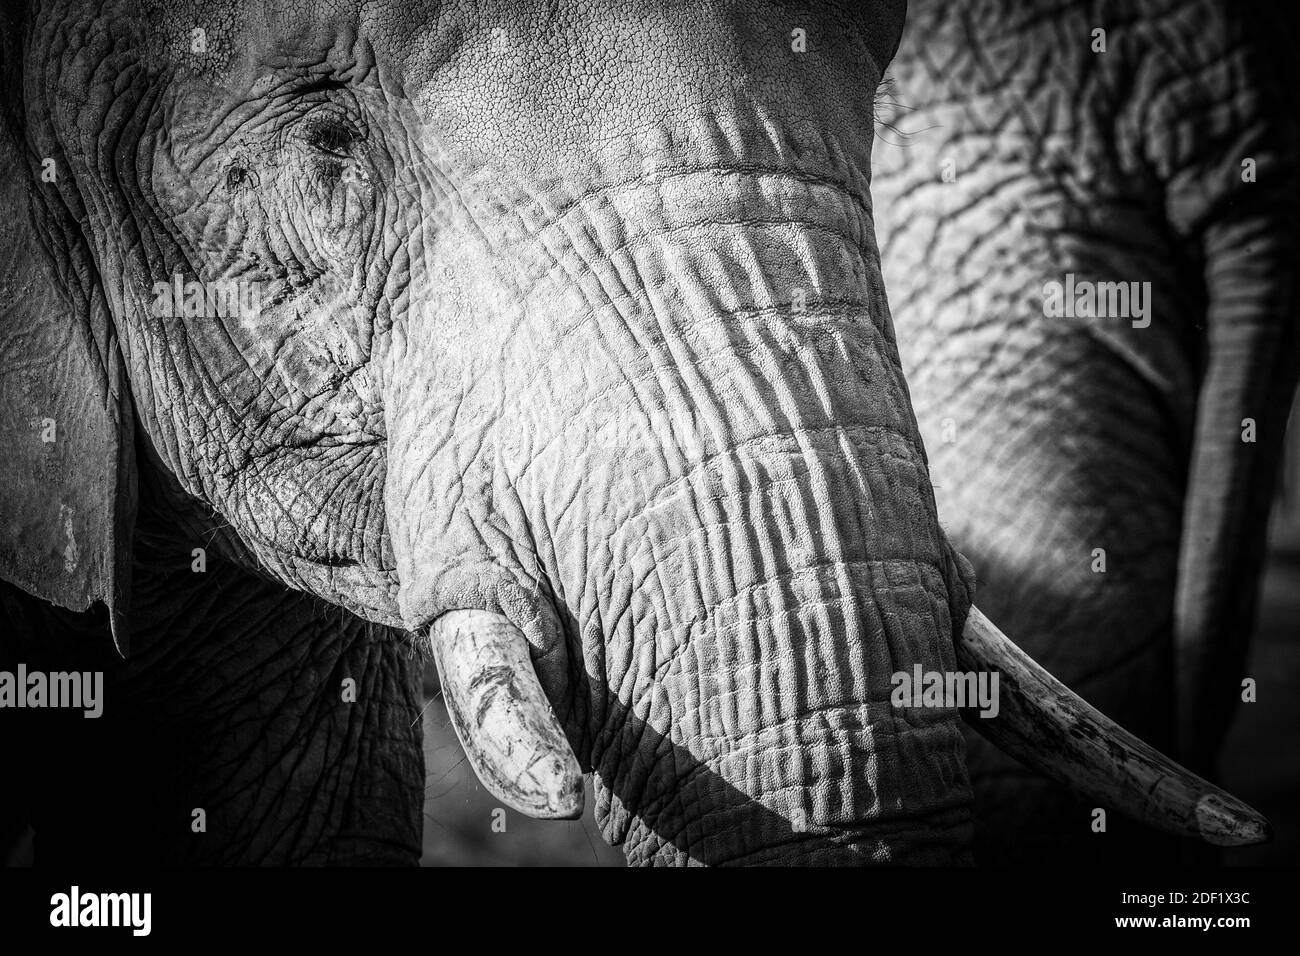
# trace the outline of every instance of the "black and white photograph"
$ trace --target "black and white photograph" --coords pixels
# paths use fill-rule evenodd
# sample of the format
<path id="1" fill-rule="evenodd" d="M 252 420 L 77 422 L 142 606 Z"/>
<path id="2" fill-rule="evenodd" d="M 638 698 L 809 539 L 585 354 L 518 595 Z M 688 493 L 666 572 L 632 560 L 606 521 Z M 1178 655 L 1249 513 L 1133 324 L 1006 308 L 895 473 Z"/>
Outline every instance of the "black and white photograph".
<path id="1" fill-rule="evenodd" d="M 230 870 L 289 899 L 305 885 L 418 899 L 440 877 L 360 868 L 571 868 L 676 867 L 817 867 L 819 884 L 872 888 L 895 879 L 838 867 L 903 867 L 908 885 L 980 900 L 1065 873 L 1081 895 L 1052 903 L 1109 938 L 1177 939 L 1163 927 L 1236 945 L 1285 915 L 1240 881 L 1295 873 L 1300 846 L 1300 424 L 1288 431 L 1300 367 L 1300 4 L 1290 0 L 183 0 L 3 0 L 0 13 L 0 850 L 6 869 L 0 925 L 84 940 L 197 939 L 163 895 L 185 890 L 189 912 L 232 911 Z M 796 884 L 776 874 L 741 891 L 756 901 Z M 608 875 L 600 892 L 629 895 L 635 874 Z"/>

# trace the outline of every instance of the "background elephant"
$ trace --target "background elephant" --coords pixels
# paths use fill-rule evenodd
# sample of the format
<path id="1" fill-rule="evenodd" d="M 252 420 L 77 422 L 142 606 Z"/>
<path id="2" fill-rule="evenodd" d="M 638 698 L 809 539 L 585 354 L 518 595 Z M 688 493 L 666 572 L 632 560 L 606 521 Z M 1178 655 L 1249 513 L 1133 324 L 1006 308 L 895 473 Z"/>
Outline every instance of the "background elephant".
<path id="1" fill-rule="evenodd" d="M 1240 695 L 1244 649 L 1251 631 L 1266 519 L 1296 373 L 1298 176 L 1294 15 L 1278 3 L 911 3 L 906 37 L 892 68 L 895 94 L 879 106 L 887 131 L 875 149 L 877 224 L 904 365 L 927 448 L 943 526 L 975 566 L 981 605 L 1036 657 L 1090 701 L 1151 740 L 1180 748 L 1184 761 L 1208 769 Z M 973 738 L 969 756 L 977 807 L 977 859 L 999 861 L 1149 858 L 1160 849 L 1146 839 L 1097 839 L 1091 808 Z M 1146 282 L 1148 315 L 1050 315 L 1046 300 L 1069 276 L 1076 282 Z"/>
<path id="2" fill-rule="evenodd" d="M 471 762 L 508 802 L 541 816 L 572 816 L 581 805 L 581 770 L 594 769 L 599 826 L 635 863 L 960 862 L 969 859 L 970 798 L 955 707 L 893 704 L 894 673 L 952 672 L 973 641 L 1008 646 L 971 607 L 970 571 L 942 535 L 881 283 L 869 192 L 873 90 L 898 41 L 904 11 L 894 2 L 791 18 L 781 7 L 651 5 L 634 16 L 613 4 L 436 5 L 255 3 L 143 5 L 52 0 L 6 16 L 6 143 L 2 239 L 0 549 L 9 661 L 108 672 L 103 718 L 5 712 L 6 747 L 31 769 L 27 794 L 40 858 L 286 863 L 415 862 L 420 845 L 419 646 L 431 642 Z"/>

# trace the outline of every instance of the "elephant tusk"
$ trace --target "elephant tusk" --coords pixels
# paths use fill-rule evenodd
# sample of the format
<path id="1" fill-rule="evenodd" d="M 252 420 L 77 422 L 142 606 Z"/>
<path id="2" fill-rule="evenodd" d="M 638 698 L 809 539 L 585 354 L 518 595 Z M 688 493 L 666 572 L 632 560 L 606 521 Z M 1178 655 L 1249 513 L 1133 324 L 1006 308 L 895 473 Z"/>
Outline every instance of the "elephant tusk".
<path id="1" fill-rule="evenodd" d="M 483 611 L 457 610 L 440 615 L 433 624 L 429 636 L 452 726 L 482 785 L 505 804 L 532 817 L 543 819 L 572 819 L 581 816 L 584 800 L 582 770 L 534 671 L 524 635 L 502 615 Z"/>
<path id="2" fill-rule="evenodd" d="M 972 606 L 956 650 L 960 667 L 976 671 L 998 671 L 1003 693 L 997 717 L 984 719 L 971 710 L 962 711 L 967 720 L 992 743 L 1033 768 L 1079 792 L 1159 830 L 1224 846 L 1256 844 L 1271 838 L 1269 821 L 1248 805 L 1190 772 L 1110 720 L 1047 672 Z"/>

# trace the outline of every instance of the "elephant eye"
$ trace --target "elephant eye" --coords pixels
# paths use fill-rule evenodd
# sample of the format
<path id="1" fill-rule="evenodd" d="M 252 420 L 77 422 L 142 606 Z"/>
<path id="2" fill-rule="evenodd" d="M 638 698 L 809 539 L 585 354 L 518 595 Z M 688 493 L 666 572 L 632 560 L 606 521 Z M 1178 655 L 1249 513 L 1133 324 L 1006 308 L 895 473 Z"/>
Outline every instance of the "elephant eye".
<path id="1" fill-rule="evenodd" d="M 334 119 L 326 119 L 312 123 L 308 128 L 304 137 L 308 147 L 342 161 L 350 158 L 352 147 L 363 138 L 356 130 Z"/>

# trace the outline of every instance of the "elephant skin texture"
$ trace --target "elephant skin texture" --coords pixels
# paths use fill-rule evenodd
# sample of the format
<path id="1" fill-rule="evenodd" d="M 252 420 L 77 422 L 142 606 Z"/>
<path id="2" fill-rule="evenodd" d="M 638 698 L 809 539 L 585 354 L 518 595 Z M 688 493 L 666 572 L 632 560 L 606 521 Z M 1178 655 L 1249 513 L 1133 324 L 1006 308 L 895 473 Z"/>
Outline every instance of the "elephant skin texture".
<path id="1" fill-rule="evenodd" d="M 795 15 L 779 5 L 559 4 L 52 2 L 5 14 L 6 127 L 0 359 L 4 441 L 1 574 L 15 662 L 106 671 L 105 711 L 93 730 L 31 710 L 5 739 L 36 767 L 27 795 L 39 859 L 125 858 L 179 863 L 415 863 L 420 850 L 422 783 L 419 678 L 430 624 L 458 608 L 501 615 L 527 638 L 535 671 L 584 770 L 594 771 L 599 829 L 636 864 L 969 862 L 971 796 L 955 707 L 891 707 L 892 673 L 951 671 L 974 580 L 942 533 L 882 285 L 870 187 L 874 91 L 902 33 L 901 3 L 842 4 Z"/>
<path id="2" fill-rule="evenodd" d="M 1296 376 L 1300 197 L 1294 4 L 1208 2 L 1083 3 L 1064 1 L 950 3 L 912 2 L 904 41 L 891 68 L 893 93 L 878 105 L 884 127 L 874 153 L 878 235 L 907 374 L 945 529 L 976 569 L 981 607 L 1045 667 L 1117 721 L 1206 775 L 1240 698 L 1268 511 Z M 1112 816 L 1108 838 L 1093 832 L 1092 807 L 968 734 L 980 862 L 1098 863 L 1173 858 L 1179 847 L 1129 830 Z M 1092 309 L 1078 307 L 1083 293 L 1099 293 Z"/>

